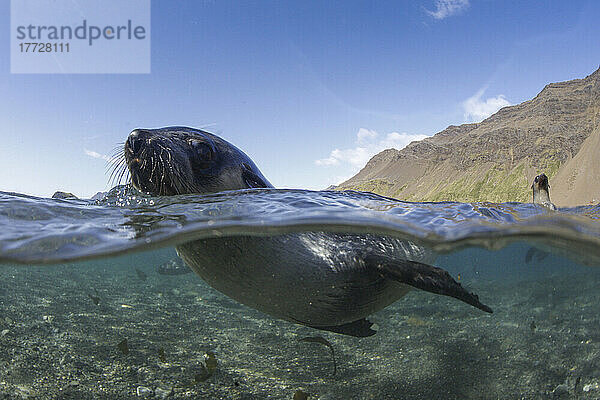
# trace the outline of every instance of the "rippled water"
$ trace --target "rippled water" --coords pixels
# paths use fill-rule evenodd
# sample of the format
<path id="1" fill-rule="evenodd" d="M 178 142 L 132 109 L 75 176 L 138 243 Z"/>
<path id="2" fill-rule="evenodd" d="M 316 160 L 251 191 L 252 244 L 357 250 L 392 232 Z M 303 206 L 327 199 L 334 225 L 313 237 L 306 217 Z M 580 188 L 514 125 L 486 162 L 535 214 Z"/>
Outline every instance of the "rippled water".
<path id="1" fill-rule="evenodd" d="M 322 399 L 363 398 L 532 398 L 565 397 L 597 398 L 600 394 L 600 316 L 600 272 L 600 205 L 562 208 L 556 212 L 528 203 L 408 203 L 367 193 L 349 192 L 262 189 L 158 198 L 147 196 L 124 186 L 113 189 L 103 200 L 56 200 L 0 192 L 0 320 L 0 344 L 5 350 L 0 356 L 0 397 L 12 398 L 131 398 L 143 394 L 172 398 L 292 398 L 297 389 Z M 417 291 L 371 317 L 381 328 L 373 338 L 360 339 L 326 333 L 275 319 L 241 305 L 211 289 L 193 274 L 167 276 L 156 273 L 158 267 L 176 256 L 171 246 L 202 238 L 225 238 L 232 235 L 275 235 L 306 230 L 387 236 L 414 242 L 439 254 L 436 263 L 476 293 L 495 310 L 490 316 L 454 300 Z M 205 352 L 215 353 L 219 363 L 216 374 L 204 382 L 196 379 Z M 329 348 L 298 340 L 320 334 L 333 345 L 338 373 L 332 377 Z M 126 338 L 131 352 L 122 355 L 117 345 Z"/>
<path id="2" fill-rule="evenodd" d="M 270 235 L 303 231 L 325 231 L 353 233 L 372 233 L 416 241 L 439 252 L 447 252 L 469 246 L 499 249 L 511 242 L 525 240 L 588 264 L 600 260 L 600 206 L 586 206 L 550 211 L 538 205 L 515 203 L 409 203 L 368 193 L 351 191 L 346 192 L 266 189 L 243 190 L 207 195 L 187 195 L 168 197 L 150 197 L 123 186 L 113 189 L 102 201 L 44 199 L 23 195 L 0 192 L 0 224 L 4 227 L 0 235 L 0 262 L 29 263 L 53 263 L 118 254 L 129 251 L 156 248 L 202 238 L 247 234 L 256 235 Z"/>

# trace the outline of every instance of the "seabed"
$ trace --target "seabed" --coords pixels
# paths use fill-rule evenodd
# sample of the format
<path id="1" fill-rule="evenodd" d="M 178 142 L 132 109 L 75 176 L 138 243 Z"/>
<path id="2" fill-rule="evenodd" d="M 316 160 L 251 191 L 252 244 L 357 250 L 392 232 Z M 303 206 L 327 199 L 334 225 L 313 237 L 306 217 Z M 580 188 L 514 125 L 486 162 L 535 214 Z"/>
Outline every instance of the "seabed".
<path id="1" fill-rule="evenodd" d="M 495 310 L 490 316 L 457 300 L 416 291 L 369 318 L 379 326 L 376 336 L 360 339 L 315 330 L 281 321 L 239 304 L 209 287 L 196 275 L 165 276 L 157 274 L 155 265 L 131 256 L 70 265 L 0 267 L 0 398 L 121 399 L 141 398 L 266 399 L 292 399 L 299 389 L 314 399 L 497 399 L 600 398 L 600 290 L 600 270 L 584 267 L 568 274 L 548 273 L 517 279 L 487 279 L 475 273 L 462 276 L 462 283 L 479 294 L 481 299 Z M 326 346 L 298 341 L 303 337 L 319 335 L 334 346 L 338 372 L 334 377 L 332 355 Z M 211 377 L 201 379 L 206 352 L 214 352 L 218 365 Z M 117 344 L 127 338 L 128 354 L 124 354 Z"/>

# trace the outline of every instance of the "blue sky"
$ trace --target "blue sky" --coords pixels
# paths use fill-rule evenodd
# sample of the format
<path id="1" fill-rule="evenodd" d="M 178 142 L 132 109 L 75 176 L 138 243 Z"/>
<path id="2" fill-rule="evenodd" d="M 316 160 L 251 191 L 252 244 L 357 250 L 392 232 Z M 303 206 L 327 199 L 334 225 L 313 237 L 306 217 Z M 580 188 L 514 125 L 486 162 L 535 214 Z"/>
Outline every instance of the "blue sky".
<path id="1" fill-rule="evenodd" d="M 600 65 L 600 33 L 596 23 L 600 12 L 600 1 L 555 1 L 535 2 L 480 0 L 372 1 L 165 1 L 152 1 L 151 74 L 10 74 L 9 47 L 10 3 L 0 1 L 0 52 L 6 55 L 0 59 L 0 190 L 47 196 L 60 188 L 84 197 L 108 188 L 105 159 L 133 128 L 184 125 L 203 127 L 224 137 L 249 154 L 275 186 L 320 189 L 351 176 L 376 152 L 386 147 L 401 148 L 411 140 L 431 135 L 450 125 L 480 120 L 500 106 L 522 102 L 535 96 L 546 83 L 581 78 L 593 72 Z"/>

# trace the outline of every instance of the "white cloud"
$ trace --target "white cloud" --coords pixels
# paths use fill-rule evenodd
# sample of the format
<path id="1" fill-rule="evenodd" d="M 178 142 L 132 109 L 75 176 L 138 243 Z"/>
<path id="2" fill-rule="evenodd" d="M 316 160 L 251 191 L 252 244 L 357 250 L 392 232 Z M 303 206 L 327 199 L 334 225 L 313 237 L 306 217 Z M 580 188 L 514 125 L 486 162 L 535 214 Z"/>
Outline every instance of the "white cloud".
<path id="1" fill-rule="evenodd" d="M 112 162 L 113 160 L 108 156 L 91 150 L 85 149 L 84 148 L 84 153 L 89 156 L 95 158 L 104 160 L 108 162 Z"/>
<path id="2" fill-rule="evenodd" d="M 462 106 L 464 110 L 464 117 L 466 121 L 473 122 L 479 122 L 493 114 L 503 107 L 510 106 L 511 104 L 505 97 L 505 96 L 501 94 L 495 97 L 491 97 L 484 100 L 482 98 L 486 88 L 482 88 L 474 95 L 463 102 Z"/>
<path id="3" fill-rule="evenodd" d="M 456 15 L 466 10 L 469 6 L 469 0 L 435 0 L 436 11 L 425 10 L 429 15 L 438 20 L 441 20 L 451 16 Z"/>
<path id="4" fill-rule="evenodd" d="M 373 140 L 378 136 L 377 132 L 363 128 L 360 128 L 357 134 L 357 140 L 358 144 L 368 144 L 369 141 Z"/>
<path id="5" fill-rule="evenodd" d="M 392 132 L 382 137 L 375 131 L 362 128 L 357 132 L 356 147 L 347 149 L 334 149 L 327 158 L 321 159 L 315 161 L 316 165 L 323 166 L 340 166 L 345 167 L 346 171 L 350 169 L 351 174 L 345 173 L 337 178 L 346 180 L 357 172 L 376 154 L 386 149 L 393 148 L 400 150 L 413 141 L 424 139 L 427 135 L 413 135 L 405 133 Z"/>

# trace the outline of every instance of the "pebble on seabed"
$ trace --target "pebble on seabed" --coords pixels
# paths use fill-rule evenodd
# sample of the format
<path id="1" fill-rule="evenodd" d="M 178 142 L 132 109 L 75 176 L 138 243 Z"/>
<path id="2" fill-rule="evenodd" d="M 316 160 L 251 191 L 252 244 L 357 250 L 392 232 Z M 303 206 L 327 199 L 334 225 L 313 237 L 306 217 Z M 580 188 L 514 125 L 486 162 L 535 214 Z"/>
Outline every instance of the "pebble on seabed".
<path id="1" fill-rule="evenodd" d="M 172 392 L 172 388 L 163 388 L 157 387 L 154 394 L 156 395 L 156 397 L 163 399 L 167 398 Z"/>
<path id="2" fill-rule="evenodd" d="M 138 386 L 136 390 L 137 395 L 140 396 L 150 396 L 154 394 L 154 392 L 150 388 L 142 386 Z"/>

